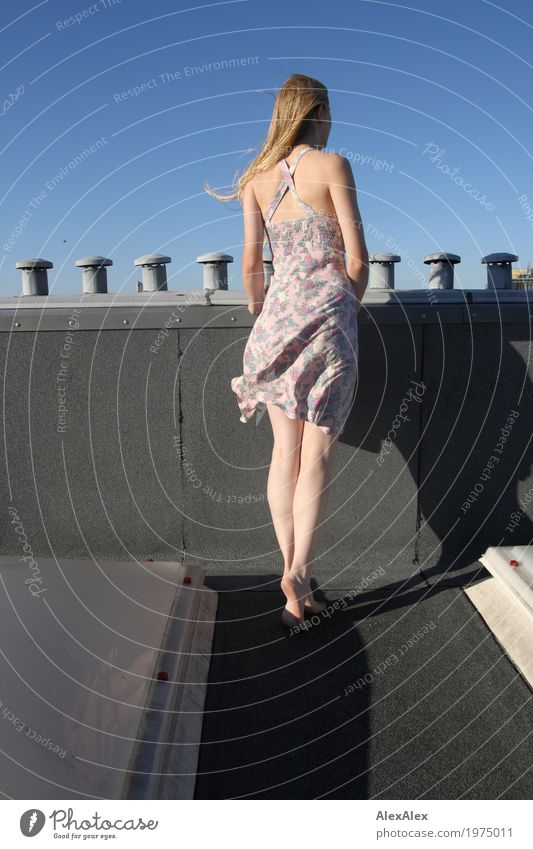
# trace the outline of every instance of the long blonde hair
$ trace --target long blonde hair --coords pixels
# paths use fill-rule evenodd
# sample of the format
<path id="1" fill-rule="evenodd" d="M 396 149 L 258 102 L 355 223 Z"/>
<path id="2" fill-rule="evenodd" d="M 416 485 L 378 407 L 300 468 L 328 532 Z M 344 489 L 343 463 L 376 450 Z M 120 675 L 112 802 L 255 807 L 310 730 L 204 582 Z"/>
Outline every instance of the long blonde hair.
<path id="1" fill-rule="evenodd" d="M 204 187 L 209 194 L 220 201 L 230 201 L 238 197 L 242 204 L 242 193 L 247 183 L 259 172 L 267 170 L 275 165 L 291 151 L 308 128 L 309 123 L 313 121 L 311 114 L 319 104 L 329 105 L 328 89 L 317 79 L 301 74 L 292 74 L 284 82 L 277 95 L 268 132 L 262 147 L 257 155 L 250 163 L 241 176 L 236 175 L 233 182 L 234 190 L 226 196 L 219 194 L 209 187 L 206 180 Z"/>

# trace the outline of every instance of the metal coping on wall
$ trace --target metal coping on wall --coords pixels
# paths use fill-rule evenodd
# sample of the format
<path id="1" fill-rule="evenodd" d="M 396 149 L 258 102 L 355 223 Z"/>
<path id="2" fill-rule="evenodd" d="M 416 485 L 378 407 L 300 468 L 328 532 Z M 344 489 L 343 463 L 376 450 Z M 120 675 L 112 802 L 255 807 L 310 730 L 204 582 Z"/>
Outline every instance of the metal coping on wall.
<path id="1" fill-rule="evenodd" d="M 250 314 L 245 301 L 218 303 L 208 305 L 165 300 L 165 303 L 121 303 L 93 306 L 75 299 L 68 305 L 63 297 L 61 305 L 55 304 L 52 298 L 39 298 L 40 304 L 27 301 L 21 306 L 16 299 L 1 299 L 0 304 L 0 332 L 78 330 L 113 330 L 201 328 L 205 329 L 250 328 L 257 319 Z M 466 323 L 530 323 L 533 312 L 533 300 L 528 297 L 508 299 L 504 296 L 493 296 L 482 290 L 470 299 L 456 292 L 454 298 L 431 301 L 429 296 L 420 299 L 394 297 L 387 302 L 364 301 L 358 317 L 359 325 Z"/>

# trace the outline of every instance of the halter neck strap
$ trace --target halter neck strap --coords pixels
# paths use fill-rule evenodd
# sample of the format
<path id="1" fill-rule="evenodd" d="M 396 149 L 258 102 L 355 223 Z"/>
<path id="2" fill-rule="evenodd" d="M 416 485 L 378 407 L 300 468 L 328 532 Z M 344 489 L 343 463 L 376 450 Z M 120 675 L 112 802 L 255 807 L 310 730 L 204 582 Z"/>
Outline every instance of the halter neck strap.
<path id="1" fill-rule="evenodd" d="M 301 157 L 307 152 L 314 148 L 307 146 L 298 152 L 293 163 L 289 166 L 286 160 L 282 159 L 279 164 L 280 164 L 282 168 L 292 175 Z"/>
<path id="2" fill-rule="evenodd" d="M 265 216 L 265 221 L 269 222 L 277 207 L 285 191 L 289 188 L 300 206 L 305 209 L 308 215 L 314 215 L 314 210 L 301 199 L 295 188 L 293 177 L 294 171 L 301 157 L 307 152 L 313 148 L 309 146 L 299 151 L 294 161 L 290 167 L 284 158 L 278 163 L 284 173 L 280 184 L 272 200 Z"/>

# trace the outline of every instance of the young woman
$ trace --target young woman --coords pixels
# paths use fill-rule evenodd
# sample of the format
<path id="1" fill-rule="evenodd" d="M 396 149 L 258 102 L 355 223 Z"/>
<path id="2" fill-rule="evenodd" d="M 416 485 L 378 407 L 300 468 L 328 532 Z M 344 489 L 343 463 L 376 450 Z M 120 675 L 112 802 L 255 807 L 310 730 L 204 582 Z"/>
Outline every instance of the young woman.
<path id="1" fill-rule="evenodd" d="M 344 428 L 356 389 L 358 344 L 357 315 L 368 280 L 368 257 L 351 166 L 343 156 L 323 151 L 330 133 L 331 119 L 327 89 L 317 79 L 293 73 L 278 92 L 267 137 L 258 155 L 240 178 L 235 192 L 223 197 L 208 189 L 219 200 L 241 199 L 244 217 L 243 281 L 251 313 L 257 316 L 244 352 L 243 374 L 230 380 L 244 423 L 258 410 L 268 409 L 274 437 L 272 460 L 268 476 L 267 497 L 284 564 L 281 586 L 287 600 L 281 619 L 286 626 L 302 625 L 306 613 L 319 613 L 325 607 L 314 599 L 310 586 L 310 571 L 326 506 L 328 482 L 334 446 Z M 265 293 L 263 263 L 264 230 L 271 246 L 274 274 Z"/>

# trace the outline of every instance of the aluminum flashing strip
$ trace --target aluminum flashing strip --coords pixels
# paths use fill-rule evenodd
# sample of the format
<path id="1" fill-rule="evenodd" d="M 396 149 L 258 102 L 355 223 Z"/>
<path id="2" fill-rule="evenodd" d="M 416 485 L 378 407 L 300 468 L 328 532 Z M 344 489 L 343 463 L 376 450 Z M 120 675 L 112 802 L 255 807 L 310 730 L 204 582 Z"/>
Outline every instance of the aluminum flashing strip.
<path id="1" fill-rule="evenodd" d="M 109 307 L 133 306 L 137 308 L 159 306 L 165 307 L 204 306 L 208 303 L 207 296 L 202 289 L 187 291 L 124 292 L 87 294 L 82 292 L 69 294 L 50 294 L 46 296 L 24 296 L 0 297 L 0 311 L 5 308 L 30 309 L 38 308 Z M 533 290 L 501 289 L 497 290 L 480 288 L 443 290 L 426 287 L 418 289 L 398 289 L 390 290 L 367 288 L 364 297 L 365 305 L 417 304 L 422 305 L 426 304 L 521 303 L 533 302 Z M 214 306 L 235 305 L 246 305 L 247 299 L 244 290 L 233 289 L 231 290 L 218 290 L 210 295 L 210 300 Z"/>
<path id="2" fill-rule="evenodd" d="M 533 616 L 533 546 L 522 545 L 507 547 L 489 547 L 483 556 L 479 558 L 481 562 L 493 576 L 500 580 L 508 587 L 527 609 L 529 613 Z"/>
<path id="3" fill-rule="evenodd" d="M 111 330 L 162 329 L 169 330 L 183 328 L 200 329 L 240 328 L 253 326 L 255 319 L 249 312 L 245 304 L 214 304 L 207 306 L 176 304 L 140 304 L 133 306 L 116 303 L 105 307 L 81 305 L 60 307 L 49 304 L 41 306 L 36 305 L 20 308 L 0 306 L 0 332 L 17 332 L 56 331 Z M 532 324 L 533 305 L 527 301 L 471 304 L 459 303 L 373 303 L 365 298 L 358 320 L 361 326 L 368 325 L 442 324 L 511 323 Z"/>
<path id="4" fill-rule="evenodd" d="M 533 619 L 528 610 L 510 589 L 498 578 L 491 576 L 463 589 L 465 593 L 483 618 L 489 628 L 508 656 L 533 690 L 533 655 L 531 649 L 533 642 Z"/>
<path id="5" fill-rule="evenodd" d="M 176 593 L 165 636 L 156 666 L 169 676 L 166 681 L 153 681 L 126 776 L 121 798 L 163 799 L 193 799 L 202 729 L 204 707 L 219 593 L 203 586 L 205 571 L 199 566 L 183 565 L 183 577 L 188 576 L 191 582 Z"/>

